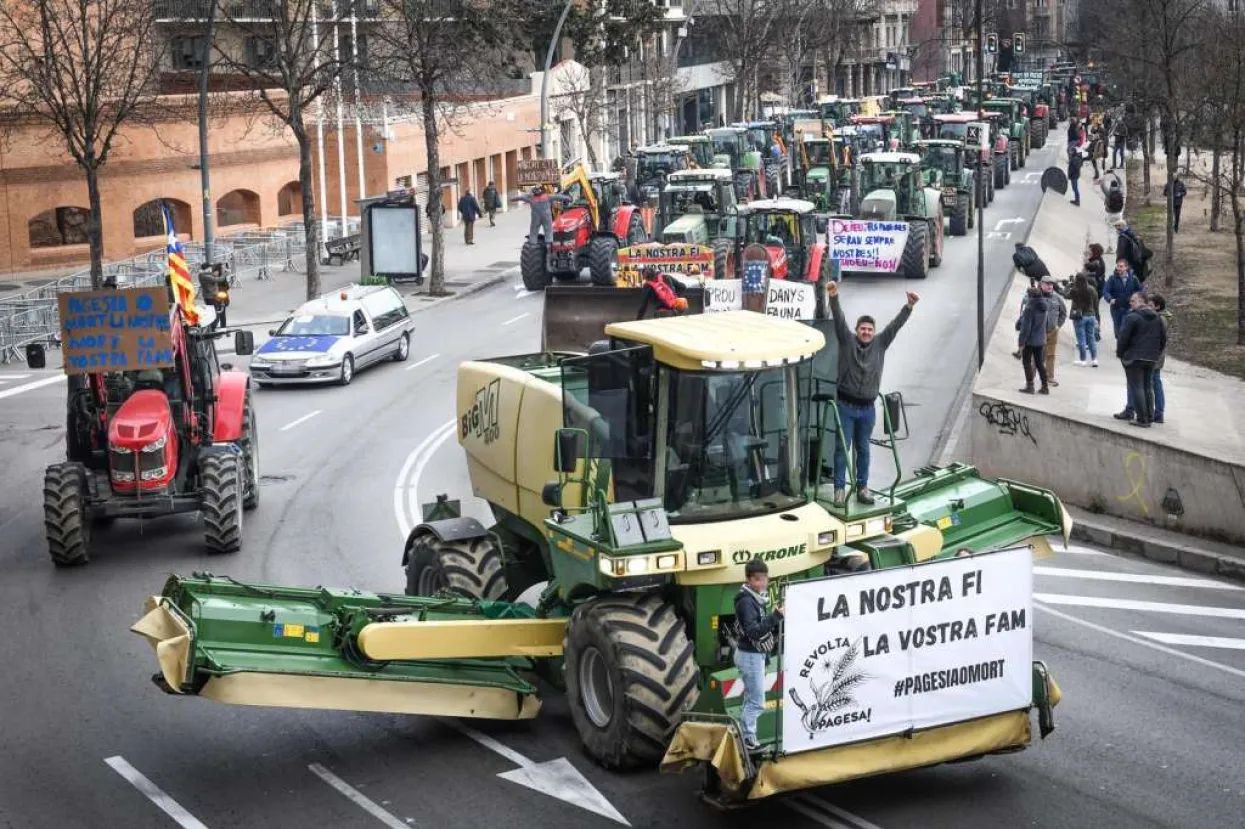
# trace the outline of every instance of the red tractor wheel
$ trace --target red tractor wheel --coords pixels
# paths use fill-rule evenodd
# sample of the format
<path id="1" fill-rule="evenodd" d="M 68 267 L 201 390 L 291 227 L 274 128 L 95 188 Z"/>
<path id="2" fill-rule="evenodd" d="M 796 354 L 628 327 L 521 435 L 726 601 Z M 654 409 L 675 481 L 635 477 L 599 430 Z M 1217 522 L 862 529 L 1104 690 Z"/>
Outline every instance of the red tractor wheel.
<path id="1" fill-rule="evenodd" d="M 88 514 L 85 469 L 78 463 L 59 463 L 46 468 L 43 491 L 45 532 L 50 556 L 57 566 L 74 566 L 88 563 L 91 523 Z"/>

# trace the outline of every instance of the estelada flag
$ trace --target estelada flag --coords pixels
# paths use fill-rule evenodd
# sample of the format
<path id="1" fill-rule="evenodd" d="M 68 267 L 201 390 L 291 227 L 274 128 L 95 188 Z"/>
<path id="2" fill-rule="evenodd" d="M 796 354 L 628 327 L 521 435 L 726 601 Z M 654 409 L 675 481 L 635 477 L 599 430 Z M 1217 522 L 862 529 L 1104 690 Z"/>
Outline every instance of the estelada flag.
<path id="1" fill-rule="evenodd" d="M 168 277 L 174 292 L 174 296 L 187 322 L 192 325 L 197 325 L 200 320 L 194 303 L 195 295 L 194 283 L 191 279 L 182 244 L 176 234 L 172 215 L 166 204 L 160 203 L 165 228 L 168 271 Z"/>

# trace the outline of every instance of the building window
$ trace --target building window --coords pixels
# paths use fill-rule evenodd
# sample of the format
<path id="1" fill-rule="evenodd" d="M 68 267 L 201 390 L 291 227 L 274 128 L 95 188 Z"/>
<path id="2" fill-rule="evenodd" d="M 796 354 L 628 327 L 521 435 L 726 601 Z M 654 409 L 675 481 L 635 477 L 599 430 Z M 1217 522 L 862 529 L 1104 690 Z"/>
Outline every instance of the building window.
<path id="1" fill-rule="evenodd" d="M 248 66 L 258 69 L 274 66 L 276 59 L 276 48 L 270 39 L 259 37 L 251 37 L 246 40 L 246 59 Z"/>
<path id="2" fill-rule="evenodd" d="M 170 49 L 174 70 L 198 70 L 202 66 L 204 51 L 207 40 L 205 36 L 183 36 L 174 38 Z"/>

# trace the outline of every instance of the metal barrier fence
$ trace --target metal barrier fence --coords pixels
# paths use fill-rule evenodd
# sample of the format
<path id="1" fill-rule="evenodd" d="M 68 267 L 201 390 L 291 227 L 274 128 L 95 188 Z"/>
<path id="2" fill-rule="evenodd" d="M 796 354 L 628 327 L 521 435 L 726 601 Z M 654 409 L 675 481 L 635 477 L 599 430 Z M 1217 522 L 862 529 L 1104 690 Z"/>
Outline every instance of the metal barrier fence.
<path id="1" fill-rule="evenodd" d="M 24 360 L 24 347 L 32 342 L 55 346 L 59 341 L 59 328 L 57 294 L 68 291 L 89 290 L 91 285 L 89 268 L 60 278 L 31 290 L 0 296 L 0 364 Z M 217 237 L 214 242 L 212 261 L 226 265 L 231 287 L 240 286 L 245 278 L 270 279 L 273 271 L 305 271 L 305 228 L 298 222 L 270 229 L 248 231 Z M 167 253 L 159 250 L 118 262 L 104 263 L 104 279 L 121 287 L 139 287 L 164 284 L 167 277 Z M 327 224 L 319 222 L 321 243 L 358 232 L 358 217 L 347 217 L 347 229 L 344 235 L 340 218 L 330 218 Z M 183 244 L 189 268 L 193 278 L 205 260 L 202 243 L 190 241 Z"/>

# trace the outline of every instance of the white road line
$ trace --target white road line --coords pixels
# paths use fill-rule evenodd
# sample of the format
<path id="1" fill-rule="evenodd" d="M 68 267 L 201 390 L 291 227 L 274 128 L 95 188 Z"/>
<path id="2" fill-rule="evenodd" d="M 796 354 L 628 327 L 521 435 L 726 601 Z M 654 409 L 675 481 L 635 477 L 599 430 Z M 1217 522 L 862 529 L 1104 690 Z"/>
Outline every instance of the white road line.
<path id="1" fill-rule="evenodd" d="M 541 296 L 544 294 L 542 292 L 534 291 L 525 291 L 517 296 L 518 299 L 522 299 L 537 296 Z"/>
<path id="2" fill-rule="evenodd" d="M 315 410 L 288 423 L 278 429 L 283 432 L 291 429 L 313 418 L 322 412 L 320 410 Z"/>
<path id="3" fill-rule="evenodd" d="M 1236 650 L 1245 650 L 1245 639 L 1237 638 L 1176 634 L 1141 631 L 1132 631 L 1133 634 L 1155 640 L 1164 644 Z"/>
<path id="4" fill-rule="evenodd" d="M 65 374 L 57 374 L 17 386 L 0 392 L 0 399 L 11 397 L 55 383 L 65 380 Z"/>
<path id="5" fill-rule="evenodd" d="M 0 384 L 18 380 L 27 379 L 33 375 L 27 374 L 0 374 Z"/>
<path id="6" fill-rule="evenodd" d="M 1104 556 L 1109 554 L 1105 552 L 1077 545 L 1068 545 L 1067 549 L 1056 549 L 1055 544 L 1062 544 L 1062 538 L 1057 536 L 1049 538 L 1053 549 L 1056 553 L 1061 555 L 1066 554 L 1092 556 Z"/>
<path id="7" fill-rule="evenodd" d="M 501 323 L 502 326 L 508 326 L 530 315 L 525 312 L 514 317 Z"/>
<path id="8" fill-rule="evenodd" d="M 1142 575 L 1040 566 L 1033 566 L 1033 575 L 1052 577 L 1066 577 L 1100 581 L 1105 581 L 1224 590 L 1243 590 L 1240 586 L 1200 578 L 1165 576 Z"/>
<path id="9" fill-rule="evenodd" d="M 529 768 L 537 764 L 524 755 L 489 736 L 473 729 L 457 721 L 446 718 L 437 718 L 442 724 L 454 729 L 486 748 L 500 755 L 521 768 Z"/>
<path id="10" fill-rule="evenodd" d="M 1037 609 L 1074 624 L 1082 626 L 1108 636 L 1116 638 L 1208 667 L 1214 668 L 1237 677 L 1245 678 L 1245 670 L 1229 666 L 1158 644 L 1093 623 L 1078 618 L 1054 609 L 1038 604 Z"/>
<path id="11" fill-rule="evenodd" d="M 1239 619 L 1245 619 L 1245 608 L 1212 607 L 1197 605 L 1178 604 L 1109 598 L 1039 593 L 1035 593 L 1033 597 L 1035 601 L 1053 605 L 1086 607 L 1196 616 Z"/>
<path id="12" fill-rule="evenodd" d="M 408 483 L 407 500 L 410 515 L 412 519 L 412 525 L 422 519 L 422 510 L 419 498 L 419 482 L 425 468 L 442 444 L 455 434 L 456 422 L 452 420 L 433 435 L 424 452 L 415 464 Z"/>
<path id="13" fill-rule="evenodd" d="M 408 366 L 405 370 L 408 371 L 418 368 L 436 359 L 440 356 L 439 353 L 430 355 Z"/>
<path id="14" fill-rule="evenodd" d="M 373 801 L 319 764 L 312 763 L 308 767 L 310 771 L 344 796 L 385 825 L 394 829 L 409 829 L 416 824 L 402 821 Z"/>
<path id="15" fill-rule="evenodd" d="M 821 813 L 797 799 L 786 800 L 785 805 L 789 808 L 817 823 L 830 829 L 854 829 L 850 825 L 837 820 L 827 815 Z"/>
<path id="16" fill-rule="evenodd" d="M 107 758 L 103 761 L 132 785 L 184 829 L 207 829 L 207 827 L 157 786 L 122 757 L 120 755 Z"/>
<path id="17" fill-rule="evenodd" d="M 393 508 L 404 544 L 413 527 L 412 520 L 419 517 L 417 493 L 411 496 L 409 500 L 414 504 L 415 511 L 408 513 L 407 506 L 408 500 L 408 489 L 413 489 L 410 482 L 412 469 L 419 463 L 426 448 L 445 430 L 452 430 L 456 422 L 452 420 L 429 433 L 422 442 L 415 447 L 404 461 L 395 482 Z"/>
<path id="18" fill-rule="evenodd" d="M 813 820 L 832 829 L 882 829 L 879 826 L 859 816 L 833 804 L 817 796 L 809 794 L 802 794 L 786 802 L 789 806 Z"/>

